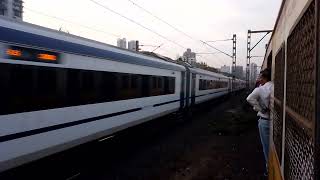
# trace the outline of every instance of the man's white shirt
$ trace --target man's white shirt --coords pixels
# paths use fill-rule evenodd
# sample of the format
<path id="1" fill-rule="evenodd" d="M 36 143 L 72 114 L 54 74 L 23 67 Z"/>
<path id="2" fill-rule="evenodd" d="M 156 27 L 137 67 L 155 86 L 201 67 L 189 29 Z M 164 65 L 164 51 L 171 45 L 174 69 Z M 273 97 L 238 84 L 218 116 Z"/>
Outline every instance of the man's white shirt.
<path id="1" fill-rule="evenodd" d="M 246 100 L 252 105 L 254 110 L 259 112 L 258 113 L 257 115 L 264 118 L 268 118 L 269 120 L 270 115 L 270 111 L 266 109 L 269 109 L 269 106 L 271 94 L 273 90 L 273 83 L 269 81 L 262 86 L 255 88 L 253 92 L 248 96 Z M 265 113 L 264 110 L 267 110 Z"/>

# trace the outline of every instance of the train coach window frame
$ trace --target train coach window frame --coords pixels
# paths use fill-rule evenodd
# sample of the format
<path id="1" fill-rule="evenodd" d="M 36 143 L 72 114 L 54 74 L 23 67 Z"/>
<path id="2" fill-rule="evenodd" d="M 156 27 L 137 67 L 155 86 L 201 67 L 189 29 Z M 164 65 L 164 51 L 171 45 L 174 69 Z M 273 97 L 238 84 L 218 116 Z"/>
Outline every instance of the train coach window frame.
<path id="1" fill-rule="evenodd" d="M 168 76 L 160 76 L 114 72 L 86 70 L 78 69 L 62 68 L 46 66 L 41 66 L 14 64 L 0 63 L 0 79 L 5 87 L 0 88 L 0 115 L 50 109 L 90 104 L 102 103 L 114 101 L 165 95 L 175 94 L 175 85 L 176 77 Z M 152 88 L 152 79 L 162 79 L 161 87 Z M 128 77 L 126 88 L 122 88 L 123 83 L 121 77 Z M 135 84 L 131 82 L 136 81 Z M 158 85 L 157 81 L 155 84 Z"/>
<path id="2" fill-rule="evenodd" d="M 5 15 L 6 12 L 5 9 L 0 9 L 0 15 Z"/>
<path id="3" fill-rule="evenodd" d="M 203 79 L 199 79 L 199 86 L 198 90 L 200 91 L 205 90 L 210 90 L 215 89 L 228 88 L 228 82 L 224 81 L 214 80 Z"/>

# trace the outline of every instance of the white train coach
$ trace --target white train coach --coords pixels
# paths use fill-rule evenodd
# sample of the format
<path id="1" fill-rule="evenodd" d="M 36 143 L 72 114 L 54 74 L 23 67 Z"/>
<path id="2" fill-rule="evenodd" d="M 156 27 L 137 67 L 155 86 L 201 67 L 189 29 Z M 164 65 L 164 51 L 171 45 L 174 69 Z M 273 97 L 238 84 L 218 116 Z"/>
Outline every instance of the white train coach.
<path id="1" fill-rule="evenodd" d="M 229 93 L 244 88 L 245 83 L 219 74 L 167 62 L 161 59 L 122 49 L 98 42 L 22 22 L 14 22 L 4 18 L 0 18 L 0 112 L 0 172 L 72 147 L 109 135 L 127 128 L 186 108 Z"/>

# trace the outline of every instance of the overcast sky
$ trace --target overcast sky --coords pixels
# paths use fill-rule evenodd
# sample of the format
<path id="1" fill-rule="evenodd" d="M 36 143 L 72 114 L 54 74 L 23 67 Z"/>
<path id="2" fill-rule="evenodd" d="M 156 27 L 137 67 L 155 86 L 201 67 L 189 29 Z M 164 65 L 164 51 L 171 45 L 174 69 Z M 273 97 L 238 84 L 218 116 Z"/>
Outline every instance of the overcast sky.
<path id="1" fill-rule="evenodd" d="M 237 46 L 238 59 L 237 64 L 244 66 L 246 57 L 246 41 L 248 29 L 254 30 L 273 29 L 274 25 L 281 2 L 281 0 L 187 0 L 163 0 L 159 1 L 153 0 L 94 0 L 113 10 L 137 22 L 163 36 L 185 47 L 191 48 L 195 52 L 202 53 L 215 52 L 217 51 L 208 46 L 202 44 L 199 40 L 208 41 L 232 38 L 232 34 L 237 34 L 238 41 Z M 125 38 L 128 40 L 139 40 L 140 44 L 151 45 L 164 45 L 155 52 L 160 54 L 175 58 L 183 53 L 185 49 L 131 22 L 126 19 L 107 10 L 88 0 L 24 0 L 24 21 L 54 29 L 60 28 L 73 34 L 110 44 L 115 45 L 117 38 Z M 214 67 L 219 67 L 223 65 L 231 65 L 232 59 L 222 54 L 214 54 L 212 55 L 203 55 L 197 57 L 197 61 L 203 61 Z M 232 53 L 232 41 L 210 43 L 214 46 L 230 54 Z M 131 2 L 134 2 L 183 32 L 183 33 L 177 31 L 138 8 Z M 269 37 L 251 53 L 254 55 L 264 55 L 264 46 L 269 41 Z M 258 41 L 262 34 L 255 34 L 252 39 L 253 43 Z M 261 66 L 262 58 L 256 58 L 252 60 Z M 154 49 L 153 47 L 142 47 L 142 49 L 150 51 Z"/>

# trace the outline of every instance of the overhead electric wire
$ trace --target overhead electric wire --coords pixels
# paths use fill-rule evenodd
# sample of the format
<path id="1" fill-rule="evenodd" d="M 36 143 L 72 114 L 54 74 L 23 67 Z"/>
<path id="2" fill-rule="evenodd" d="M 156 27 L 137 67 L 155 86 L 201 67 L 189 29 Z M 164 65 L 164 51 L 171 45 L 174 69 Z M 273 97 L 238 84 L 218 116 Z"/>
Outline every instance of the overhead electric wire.
<path id="1" fill-rule="evenodd" d="M 150 52 L 153 52 L 160 48 L 164 43 L 163 43 L 158 46 L 153 50 Z"/>
<path id="2" fill-rule="evenodd" d="M 88 0 L 99 6 L 119 16 L 139 26 L 149 31 L 166 40 L 184 49 L 188 49 L 187 48 L 172 40 L 151 29 L 136 21 L 130 18 L 125 16 L 120 13 L 115 11 L 108 7 L 94 0 Z"/>
<path id="3" fill-rule="evenodd" d="M 193 40 L 195 40 L 195 39 L 186 33 L 177 28 L 164 20 L 161 18 L 155 15 L 146 9 L 139 5 L 135 2 L 131 0 L 127 0 L 130 2 L 134 5 L 140 9 L 144 11 L 155 18 L 167 25 L 174 29 L 175 30 L 181 33 L 182 34 L 183 34 Z"/>
<path id="4" fill-rule="evenodd" d="M 170 50 L 169 51 L 166 47 L 165 49 L 164 46 L 161 46 L 161 47 L 157 49 L 157 51 L 161 51 L 159 50 L 164 51 L 169 54 L 174 54 L 177 52 L 174 52 Z"/>
<path id="5" fill-rule="evenodd" d="M 193 40 L 198 42 L 199 41 L 202 43 L 200 44 L 205 44 L 214 49 L 232 58 L 233 57 L 223 51 L 219 49 L 212 45 L 205 43 L 203 42 L 205 41 L 199 40 L 198 40 L 189 35 L 181 30 L 177 28 L 171 24 L 159 17 L 155 15 L 148 10 L 139 5 L 135 2 L 132 0 L 127 0 L 137 7 L 150 15 L 155 18 L 167 25 L 171 27 L 171 28 L 184 35 Z M 227 40 L 231 40 L 233 39 L 229 39 Z"/>
<path id="6" fill-rule="evenodd" d="M 184 49 L 188 49 L 187 48 L 172 40 L 149 28 L 138 22 L 130 18 L 125 16 L 120 13 L 115 11 L 108 7 L 94 0 L 88 0 L 103 8 L 125 19 L 147 30 L 153 33 L 166 40 L 171 42 L 176 45 Z M 128 0 L 132 3 L 155 18 L 166 24 L 175 30 L 193 40 L 199 42 L 201 42 L 201 44 L 205 44 L 214 49 L 230 57 L 233 57 L 223 51 L 209 44 L 208 44 L 201 40 L 198 40 L 196 39 L 184 32 L 179 29 L 168 23 L 164 20 L 155 15 L 141 6 L 131 0 Z M 205 59 L 203 56 L 199 56 L 201 57 Z M 207 58 L 206 60 L 208 61 Z"/>
<path id="7" fill-rule="evenodd" d="M 224 58 L 221 57 L 217 54 L 219 53 L 216 54 L 213 56 L 218 60 L 216 62 L 219 64 L 218 67 L 225 65 L 227 63 L 223 63 L 225 62 L 225 55 Z M 209 51 L 209 48 L 211 47 L 206 46 L 205 48 Z M 220 55 L 221 53 L 219 51 Z"/>
<path id="8" fill-rule="evenodd" d="M 220 40 L 206 41 L 207 42 L 216 42 L 229 41 L 234 40 L 232 39 L 222 39 L 224 40 Z"/>
<path id="9" fill-rule="evenodd" d="M 145 45 L 141 44 L 143 45 L 138 45 L 141 46 L 154 47 L 159 47 L 156 45 L 146 45 L 148 44 Z"/>
<path id="10" fill-rule="evenodd" d="M 106 34 L 110 36 L 116 37 L 118 38 L 121 36 L 111 33 L 101 30 L 93 28 L 89 26 L 88 26 L 78 23 L 68 20 L 66 20 L 66 19 L 54 16 L 41 12 L 34 10 L 24 6 L 24 8 L 30 11 L 31 12 L 42 15 L 43 16 L 49 17 L 55 19 L 65 22 L 79 26 L 83 27 L 84 28 L 92 30 L 98 32 Z"/>
<path id="11" fill-rule="evenodd" d="M 75 22 L 59 17 L 51 15 L 26 7 L 23 7 L 33 13 L 37 14 L 51 18 L 55 19 L 82 27 L 88 29 L 98 32 L 106 34 L 110 36 L 116 37 L 118 38 L 121 36 L 111 33 L 98 29 L 93 28 L 89 26 L 88 26 Z M 142 27 L 166 40 L 171 42 L 176 45 L 182 48 L 187 49 L 187 48 L 168 38 L 162 35 L 143 25 L 115 11 L 93 0 L 89 0 L 96 4 L 120 16 Z M 197 41 L 197 40 L 193 38 L 186 33 L 185 33 L 172 25 L 166 22 L 160 18 L 152 14 L 152 13 L 133 2 L 134 1 L 128 0 L 131 2 L 148 13 L 149 14 L 161 21 L 180 33 L 183 34 L 193 40 Z M 199 55 L 202 58 L 208 61 L 210 61 L 209 60 Z M 159 49 L 161 47 L 157 47 L 155 50 Z"/>
<path id="12" fill-rule="evenodd" d="M 214 49 L 220 52 L 221 53 L 226 55 L 232 58 L 234 57 L 228 54 L 223 51 L 222 51 L 215 47 L 209 44 L 204 41 L 200 40 L 201 42 Z"/>

